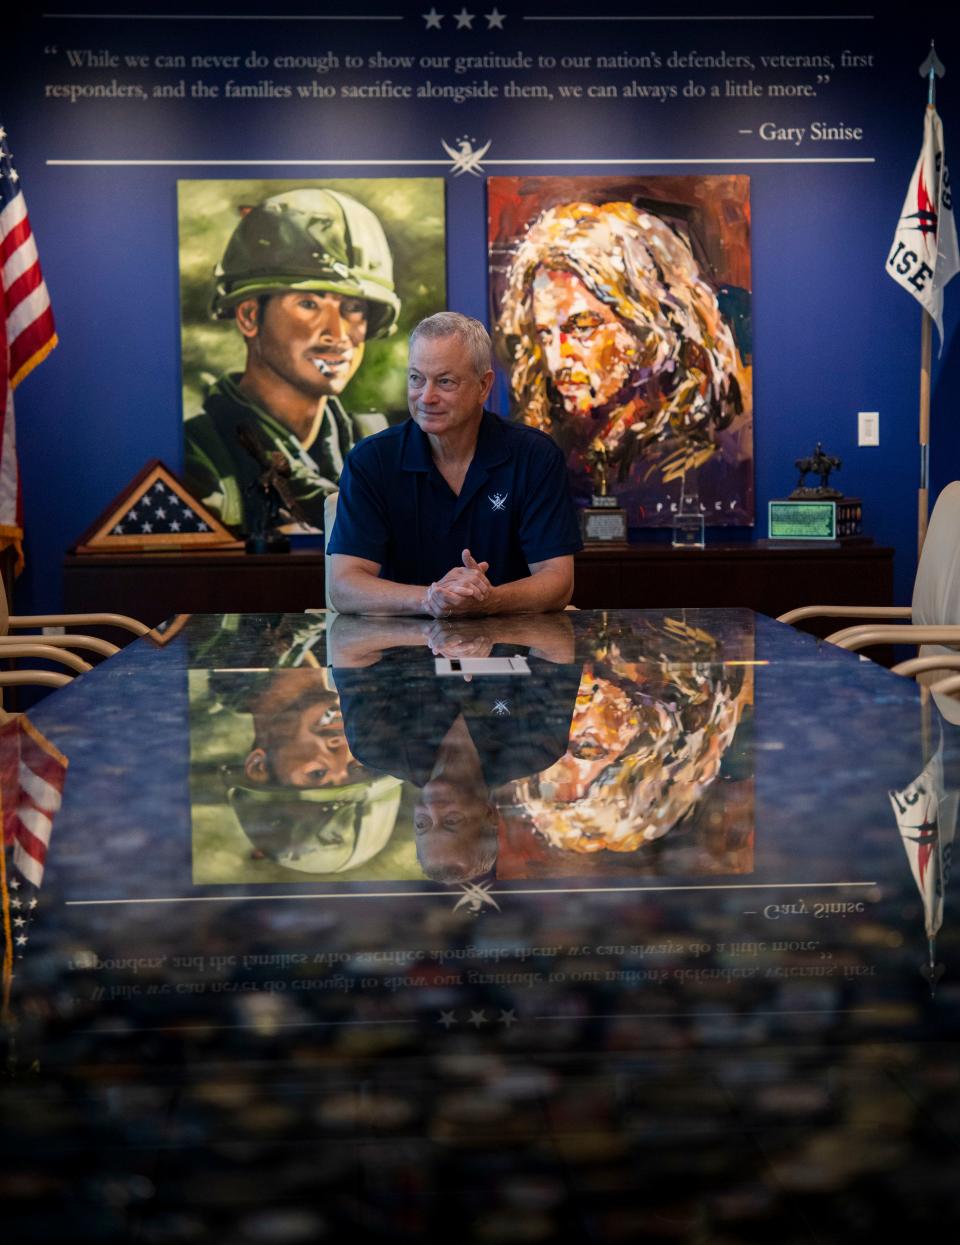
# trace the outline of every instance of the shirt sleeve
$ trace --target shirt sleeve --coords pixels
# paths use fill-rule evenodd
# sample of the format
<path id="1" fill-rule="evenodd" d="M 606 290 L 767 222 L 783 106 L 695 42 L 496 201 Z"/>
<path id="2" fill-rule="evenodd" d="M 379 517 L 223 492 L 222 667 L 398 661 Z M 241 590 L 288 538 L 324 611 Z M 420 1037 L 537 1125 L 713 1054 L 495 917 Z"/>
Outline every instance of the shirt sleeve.
<path id="1" fill-rule="evenodd" d="M 336 518 L 327 549 L 329 554 L 342 554 L 362 558 L 383 566 L 386 562 L 390 539 L 390 529 L 383 490 L 377 486 L 378 459 L 361 443 L 347 457 L 340 479 Z"/>
<path id="2" fill-rule="evenodd" d="M 571 495 L 565 461 L 561 449 L 545 436 L 530 466 L 529 481 L 519 528 L 520 545 L 528 564 L 545 561 L 551 558 L 576 554 L 583 546 L 578 519 Z"/>

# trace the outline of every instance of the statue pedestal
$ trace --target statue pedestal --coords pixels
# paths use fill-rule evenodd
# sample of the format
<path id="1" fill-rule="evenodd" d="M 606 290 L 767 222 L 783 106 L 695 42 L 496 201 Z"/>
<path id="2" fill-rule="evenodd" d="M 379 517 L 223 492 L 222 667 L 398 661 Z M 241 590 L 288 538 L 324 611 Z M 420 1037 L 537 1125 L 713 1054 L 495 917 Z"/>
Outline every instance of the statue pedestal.
<path id="1" fill-rule="evenodd" d="M 859 498 L 845 497 L 834 490 L 797 489 L 786 500 L 771 500 L 768 505 L 769 537 L 774 540 L 829 540 L 862 535 L 862 503 Z"/>
<path id="2" fill-rule="evenodd" d="M 585 543 L 627 543 L 627 526 L 626 511 L 618 505 L 616 497 L 605 494 L 601 495 L 593 494 L 592 505 L 583 511 L 581 517 L 582 532 Z"/>
<path id="3" fill-rule="evenodd" d="M 251 554 L 265 554 L 290 553 L 291 543 L 287 536 L 275 533 L 267 534 L 260 533 L 248 536 L 245 543 L 245 552 Z"/>

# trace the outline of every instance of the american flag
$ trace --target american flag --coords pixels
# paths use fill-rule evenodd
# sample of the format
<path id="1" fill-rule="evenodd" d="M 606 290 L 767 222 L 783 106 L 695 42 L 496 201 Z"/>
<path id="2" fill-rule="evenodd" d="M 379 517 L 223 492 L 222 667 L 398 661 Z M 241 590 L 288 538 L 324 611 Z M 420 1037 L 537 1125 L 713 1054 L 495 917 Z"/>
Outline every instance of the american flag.
<path id="1" fill-rule="evenodd" d="M 38 889 L 41 885 L 53 820 L 60 807 L 68 760 L 22 715 L 16 715 L 0 728 L 0 771 L 2 786 L 4 848 L 13 847 L 13 867 L 22 878 Z"/>
<path id="2" fill-rule="evenodd" d="M 3 846 L 0 868 L 0 902 L 4 935 L 3 972 L 3 1012 L 8 1008 L 14 956 L 22 956 L 29 940 L 30 923 L 38 902 L 36 893 L 42 883 L 53 821 L 60 808 L 68 763 L 67 758 L 22 715 L 16 715 L 0 726 L 0 804 L 2 808 Z M 8 848 L 13 869 L 8 871 Z"/>
<path id="3" fill-rule="evenodd" d="M 137 536 L 178 535 L 209 532 L 210 527 L 190 503 L 176 494 L 167 484 L 158 479 L 129 505 L 125 511 L 118 515 L 109 534 L 115 536 Z"/>
<path id="4" fill-rule="evenodd" d="M 13 391 L 19 383 L 58 344 L 49 298 L 43 278 L 19 180 L 6 140 L 6 131 L 0 126 L 0 289 L 7 350 L 6 366 L 0 369 L 0 546 L 16 545 L 18 570 L 22 564 L 22 513 L 18 467 L 15 446 Z"/>

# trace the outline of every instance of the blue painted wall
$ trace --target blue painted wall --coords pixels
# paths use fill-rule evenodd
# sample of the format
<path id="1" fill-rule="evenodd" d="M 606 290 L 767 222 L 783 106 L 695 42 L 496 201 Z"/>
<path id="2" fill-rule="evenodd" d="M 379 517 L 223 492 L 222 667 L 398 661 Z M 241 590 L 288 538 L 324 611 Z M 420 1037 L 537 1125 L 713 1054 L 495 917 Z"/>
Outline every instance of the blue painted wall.
<path id="1" fill-rule="evenodd" d="M 771 5 L 727 5 L 756 19 L 723 20 L 724 6 L 671 3 L 672 20 L 597 21 L 597 17 L 644 17 L 636 5 L 615 2 L 412 6 L 352 0 L 350 21 L 263 19 L 263 3 L 193 6 L 209 16 L 199 21 L 27 17 L 8 45 L 0 108 L 22 178 L 61 337 L 61 346 L 17 391 L 17 419 L 26 513 L 28 567 L 18 584 L 17 608 L 24 612 L 58 607 L 61 554 L 148 459 L 159 456 L 177 471 L 182 465 L 176 194 L 178 177 L 446 175 L 449 306 L 487 318 L 484 178 L 453 174 L 440 143 L 466 135 L 490 146 L 485 174 L 742 172 L 752 177 L 755 436 L 758 536 L 764 536 L 767 498 L 785 495 L 795 483 L 793 460 L 821 440 L 845 461 L 839 484 L 864 499 L 867 528 L 877 541 L 897 547 L 897 596 L 908 599 L 915 561 L 919 307 L 884 274 L 884 262 L 921 139 L 925 88 L 916 71 L 932 36 L 949 63 L 946 8 L 909 21 L 862 4 L 844 5 L 840 21 L 816 18 L 825 5 L 796 3 L 772 21 Z M 249 54 L 254 47 L 262 56 L 335 54 L 342 68 L 315 79 L 338 92 L 334 99 L 190 99 L 193 82 L 308 83 L 315 75 L 269 68 L 230 71 L 125 67 L 124 55 Z M 960 474 L 960 278 L 947 292 L 946 343 L 933 369 L 933 488 Z M 453 101 L 344 99 L 341 87 L 386 80 L 409 85 L 490 83 L 545 84 L 555 98 Z M 346 70 L 345 56 L 368 58 L 377 52 L 415 56 L 555 56 L 557 69 Z M 825 143 L 763 141 L 757 132 L 763 122 L 808 129 L 814 121 L 862 128 L 862 140 Z M 960 153 L 960 61 L 955 61 L 937 96 L 949 154 Z M 562 69 L 564 57 L 653 53 L 665 63 L 658 69 L 613 71 Z M 113 81 L 142 84 L 146 98 L 69 101 L 49 95 L 49 86 L 107 84 Z M 669 55 L 751 55 L 755 71 L 670 68 Z M 761 56 L 832 55 L 836 67 L 824 83 L 811 68 L 762 66 Z M 623 98 L 631 79 L 678 86 L 680 95 L 663 103 Z M 559 84 L 616 83 L 617 99 L 559 99 Z M 856 411 L 881 411 L 881 447 L 856 446 Z M 66 50 L 106 50 L 121 57 L 120 67 L 71 68 Z M 709 86 L 755 81 L 761 97 L 710 99 Z M 152 88 L 185 79 L 186 99 L 153 99 Z M 812 86 L 814 97 L 770 98 L 769 86 Z M 870 68 L 842 68 L 843 50 L 874 58 Z M 683 98 L 682 89 L 691 78 L 709 90 L 705 99 Z M 284 2 L 281 12 L 317 18 L 316 7 Z M 866 163 L 756 163 L 825 157 Z M 62 164 L 66 161 L 172 161 L 168 164 Z M 151 13 L 187 12 L 189 5 L 156 3 Z M 423 13 L 442 10 L 440 28 L 427 29 Z M 306 168 L 304 160 L 369 162 Z M 661 161 L 630 169 L 628 158 Z M 455 9 L 474 18 L 458 27 Z M 384 159 L 415 161 L 399 169 Z"/>

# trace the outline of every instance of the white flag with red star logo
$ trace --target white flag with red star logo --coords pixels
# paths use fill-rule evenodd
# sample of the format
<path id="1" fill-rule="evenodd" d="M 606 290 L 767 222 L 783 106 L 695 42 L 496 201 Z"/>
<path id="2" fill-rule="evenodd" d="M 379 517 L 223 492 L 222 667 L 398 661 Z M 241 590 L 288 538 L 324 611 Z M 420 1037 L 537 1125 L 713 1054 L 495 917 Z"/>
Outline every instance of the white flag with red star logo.
<path id="1" fill-rule="evenodd" d="M 935 108 L 928 105 L 925 116 L 923 146 L 910 183 L 886 267 L 890 276 L 921 303 L 936 324 L 942 345 L 943 337 L 943 289 L 960 268 L 960 255 L 952 206 L 949 175 L 945 158 L 942 125 Z"/>
<path id="2" fill-rule="evenodd" d="M 913 876 L 922 898 L 927 938 L 936 936 L 943 923 L 945 886 L 949 878 L 952 847 L 956 831 L 958 807 L 957 792 L 945 789 L 943 763 L 943 741 L 941 736 L 939 747 L 919 776 L 902 791 L 890 791 L 889 795 Z"/>

